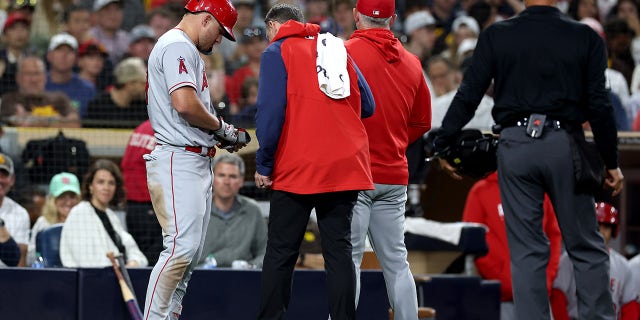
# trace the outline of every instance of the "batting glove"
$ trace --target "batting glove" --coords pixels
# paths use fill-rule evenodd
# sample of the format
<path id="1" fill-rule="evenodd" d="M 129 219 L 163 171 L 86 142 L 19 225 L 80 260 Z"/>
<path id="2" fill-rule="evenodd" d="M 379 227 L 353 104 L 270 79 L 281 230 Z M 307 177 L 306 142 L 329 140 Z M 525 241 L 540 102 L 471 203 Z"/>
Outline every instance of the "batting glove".
<path id="1" fill-rule="evenodd" d="M 213 131 L 214 135 L 219 142 L 217 145 L 219 148 L 224 149 L 230 151 L 236 151 L 248 144 L 251 140 L 250 136 L 245 129 L 241 128 L 236 128 L 231 124 L 226 123 L 222 118 L 219 118 L 220 126 L 218 130 Z"/>

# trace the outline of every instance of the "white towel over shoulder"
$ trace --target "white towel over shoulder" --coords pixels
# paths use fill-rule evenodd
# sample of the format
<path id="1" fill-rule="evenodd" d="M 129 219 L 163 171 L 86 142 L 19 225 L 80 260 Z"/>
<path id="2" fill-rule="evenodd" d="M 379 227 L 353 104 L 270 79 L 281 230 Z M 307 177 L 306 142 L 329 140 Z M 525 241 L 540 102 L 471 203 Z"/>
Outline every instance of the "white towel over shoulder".
<path id="1" fill-rule="evenodd" d="M 350 81 L 347 69 L 347 55 L 343 40 L 334 36 L 329 33 L 324 33 L 318 35 L 317 48 L 317 54 L 316 69 L 318 77 L 319 89 L 330 98 L 337 99 L 347 98 L 350 94 Z"/>

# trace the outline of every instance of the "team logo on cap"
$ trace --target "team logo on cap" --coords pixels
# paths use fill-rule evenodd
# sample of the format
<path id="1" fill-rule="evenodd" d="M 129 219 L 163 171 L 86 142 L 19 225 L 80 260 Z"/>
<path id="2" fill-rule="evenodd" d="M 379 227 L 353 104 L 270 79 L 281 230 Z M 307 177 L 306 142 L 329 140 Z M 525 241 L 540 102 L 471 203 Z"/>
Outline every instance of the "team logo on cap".
<path id="1" fill-rule="evenodd" d="M 182 74 L 183 72 L 188 74 L 188 72 L 185 63 L 184 64 L 185 59 L 183 57 L 179 57 L 178 62 L 179 60 L 179 74 Z"/>
<path id="2" fill-rule="evenodd" d="M 375 16 L 376 16 L 380 15 L 380 11 L 378 10 L 373 10 L 372 14 Z"/>

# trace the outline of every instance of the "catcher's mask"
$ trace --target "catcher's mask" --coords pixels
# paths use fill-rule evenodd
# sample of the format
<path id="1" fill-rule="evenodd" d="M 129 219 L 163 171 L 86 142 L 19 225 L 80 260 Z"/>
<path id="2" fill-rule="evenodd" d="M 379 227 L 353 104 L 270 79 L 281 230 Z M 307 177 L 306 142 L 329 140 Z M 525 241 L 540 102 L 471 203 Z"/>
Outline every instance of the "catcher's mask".
<path id="1" fill-rule="evenodd" d="M 436 158 L 442 158 L 448 161 L 451 165 L 455 167 L 460 174 L 474 178 L 483 178 L 497 170 L 497 161 L 496 152 L 498 144 L 498 138 L 490 134 L 483 134 L 480 130 L 474 129 L 465 129 L 460 131 L 458 135 L 452 139 L 452 143 L 442 151 L 433 155 L 429 160 Z"/>

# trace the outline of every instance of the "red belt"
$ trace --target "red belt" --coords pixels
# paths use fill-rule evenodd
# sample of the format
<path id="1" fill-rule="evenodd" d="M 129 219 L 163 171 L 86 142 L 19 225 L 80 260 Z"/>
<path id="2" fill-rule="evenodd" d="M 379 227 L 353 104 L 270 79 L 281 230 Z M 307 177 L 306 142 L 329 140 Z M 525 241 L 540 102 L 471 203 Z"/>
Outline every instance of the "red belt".
<path id="1" fill-rule="evenodd" d="M 199 154 L 200 155 L 210 157 L 214 157 L 216 153 L 216 151 L 215 147 L 207 148 L 208 147 L 192 146 L 186 146 L 183 148 L 187 151 Z M 158 143 L 156 144 L 161 146 L 164 144 Z"/>
<path id="2" fill-rule="evenodd" d="M 187 146 L 183 148 L 187 151 L 193 152 L 199 154 L 203 156 L 211 157 L 211 158 L 215 156 L 216 152 L 216 151 L 215 147 L 207 148 L 208 147 L 192 146 Z"/>

